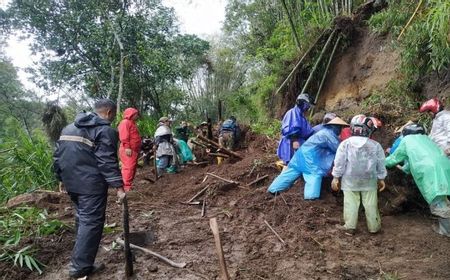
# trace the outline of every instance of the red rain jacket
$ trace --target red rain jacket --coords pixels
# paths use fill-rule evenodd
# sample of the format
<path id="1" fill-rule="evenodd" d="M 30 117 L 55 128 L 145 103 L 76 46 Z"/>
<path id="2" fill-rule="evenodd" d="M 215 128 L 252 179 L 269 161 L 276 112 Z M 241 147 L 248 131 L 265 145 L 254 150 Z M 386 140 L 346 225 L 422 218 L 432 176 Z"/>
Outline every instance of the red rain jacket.
<path id="1" fill-rule="evenodd" d="M 132 118 L 137 114 L 138 114 L 138 110 L 131 108 L 127 108 L 124 112 L 124 119 L 120 123 L 118 127 L 120 142 L 120 146 L 126 149 L 129 148 L 134 151 L 139 152 L 141 144 L 141 138 L 139 134 L 137 126 L 135 122 Z"/>

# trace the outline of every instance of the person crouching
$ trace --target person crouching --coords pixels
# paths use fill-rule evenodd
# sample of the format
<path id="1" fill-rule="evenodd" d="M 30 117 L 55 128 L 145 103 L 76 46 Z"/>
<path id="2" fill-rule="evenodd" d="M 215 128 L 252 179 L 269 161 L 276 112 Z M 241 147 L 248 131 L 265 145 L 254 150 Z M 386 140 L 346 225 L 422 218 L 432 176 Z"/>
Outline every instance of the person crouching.
<path id="1" fill-rule="evenodd" d="M 384 178 L 388 175 L 384 163 L 385 157 L 383 149 L 379 143 L 369 138 L 374 126 L 372 119 L 359 115 L 353 118 L 351 122 L 351 130 L 352 136 L 340 144 L 337 150 L 332 173 L 334 178 L 332 182 L 332 189 L 338 192 L 341 184 L 344 195 L 344 207 L 343 212 L 345 224 L 337 227 L 346 231 L 351 234 L 354 234 L 357 224 L 359 208 L 361 199 L 365 210 L 367 226 L 370 233 L 377 233 L 381 228 L 381 219 L 378 207 L 377 184 L 379 191 L 383 191 L 385 187 Z"/>

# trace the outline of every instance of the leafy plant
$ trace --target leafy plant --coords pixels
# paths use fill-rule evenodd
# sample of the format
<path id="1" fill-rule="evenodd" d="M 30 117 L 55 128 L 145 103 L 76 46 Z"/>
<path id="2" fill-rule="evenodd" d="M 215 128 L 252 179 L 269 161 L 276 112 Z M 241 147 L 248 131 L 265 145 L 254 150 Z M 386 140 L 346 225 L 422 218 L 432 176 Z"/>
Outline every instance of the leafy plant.
<path id="1" fill-rule="evenodd" d="M 6 208 L 1 208 L 0 211 L 1 215 L 0 226 L 0 243 L 2 246 L 0 257 L 0 261 L 10 261 L 15 265 L 21 267 L 26 267 L 32 271 L 37 270 L 41 275 L 44 265 L 35 258 L 36 251 L 31 245 L 23 247 L 20 246 L 20 241 L 24 238 L 34 238 L 58 233 L 67 226 L 60 221 L 55 219 L 49 219 L 47 211 L 31 207 L 21 207 L 13 210 Z"/>
<path id="2" fill-rule="evenodd" d="M 32 256 L 36 252 L 29 246 L 24 247 L 17 251 L 7 246 L 4 246 L 0 255 L 0 261 L 8 261 L 13 262 L 14 265 L 22 268 L 25 266 L 32 271 L 37 270 L 39 274 L 42 274 L 44 265 Z"/>
<path id="3" fill-rule="evenodd" d="M 38 189 L 53 189 L 56 184 L 56 180 L 52 170 L 53 159 L 50 146 L 45 136 L 40 131 L 36 131 L 32 136 L 27 135 L 26 133 L 16 121 L 11 121 L 9 128 L 11 132 L 8 137 L 3 138 L 4 142 L 0 142 L 0 203 L 20 194 Z"/>

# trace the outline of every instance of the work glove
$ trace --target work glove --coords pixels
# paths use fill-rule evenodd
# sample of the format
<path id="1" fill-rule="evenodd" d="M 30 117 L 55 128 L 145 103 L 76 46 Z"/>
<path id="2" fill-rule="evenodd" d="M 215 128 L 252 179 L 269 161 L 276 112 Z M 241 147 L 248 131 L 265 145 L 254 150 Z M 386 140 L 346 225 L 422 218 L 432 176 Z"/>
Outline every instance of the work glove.
<path id="1" fill-rule="evenodd" d="M 126 198 L 126 194 L 123 188 L 124 187 L 119 187 L 121 188 L 117 188 L 117 199 L 116 203 L 121 204 L 122 204 L 125 198 Z"/>
<path id="2" fill-rule="evenodd" d="M 385 181 L 383 180 L 378 180 L 377 184 L 378 186 L 378 191 L 381 192 L 385 189 Z"/>
<path id="3" fill-rule="evenodd" d="M 334 177 L 331 183 L 331 187 L 333 191 L 339 191 L 340 189 L 340 178 Z"/>
<path id="4" fill-rule="evenodd" d="M 126 148 L 125 150 L 125 154 L 129 157 L 131 157 L 132 153 L 132 150 L 130 148 Z"/>

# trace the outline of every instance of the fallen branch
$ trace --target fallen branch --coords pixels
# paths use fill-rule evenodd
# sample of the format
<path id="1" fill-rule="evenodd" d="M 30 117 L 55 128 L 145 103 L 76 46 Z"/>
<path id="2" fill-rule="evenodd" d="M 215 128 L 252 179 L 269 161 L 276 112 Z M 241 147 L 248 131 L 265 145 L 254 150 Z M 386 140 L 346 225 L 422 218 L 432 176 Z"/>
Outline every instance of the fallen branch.
<path id="1" fill-rule="evenodd" d="M 187 165 L 191 165 L 195 166 L 204 165 L 210 163 L 207 161 L 204 161 L 200 162 L 187 162 Z"/>
<path id="2" fill-rule="evenodd" d="M 195 140 L 191 140 L 192 143 L 196 145 L 200 146 L 204 148 L 208 148 L 208 146 L 203 144 L 203 143 L 196 142 Z"/>
<path id="3" fill-rule="evenodd" d="M 130 247 L 133 249 L 135 249 L 147 254 L 148 254 L 157 258 L 169 265 L 173 267 L 180 268 L 184 268 L 186 265 L 186 263 L 177 263 L 157 253 L 145 248 L 135 245 L 130 243 Z M 122 239 L 118 238 L 117 237 L 116 241 L 119 245 L 124 246 L 124 242 Z"/>
<path id="4" fill-rule="evenodd" d="M 220 146 L 219 143 L 213 141 L 203 136 L 199 135 L 198 134 L 197 138 L 203 141 L 212 145 L 217 148 L 218 148 L 218 152 L 227 154 L 231 156 L 233 156 L 240 159 L 243 159 L 243 157 L 236 153 L 225 148 Z"/>
<path id="5" fill-rule="evenodd" d="M 219 143 L 213 141 L 201 135 L 197 135 L 197 138 L 204 142 L 205 142 L 217 148 L 221 147 L 220 146 Z"/>
<path id="6" fill-rule="evenodd" d="M 269 177 L 267 176 L 269 175 L 265 175 L 261 177 L 256 179 L 255 180 L 251 182 L 246 185 L 248 187 L 261 181 Z"/>
<path id="7" fill-rule="evenodd" d="M 233 156 L 240 159 L 243 159 L 243 157 L 235 152 L 229 150 L 225 148 L 222 147 L 218 149 L 217 152 L 228 154 L 228 155 Z"/>
<path id="8" fill-rule="evenodd" d="M 208 156 L 221 157 L 225 158 L 229 158 L 230 156 L 226 154 L 218 153 L 208 153 Z"/>
<path id="9" fill-rule="evenodd" d="M 206 173 L 206 174 L 221 180 L 231 184 L 234 184 L 239 185 L 239 182 L 234 181 L 232 180 L 226 179 L 212 173 Z"/>
<path id="10" fill-rule="evenodd" d="M 270 225 L 265 219 L 264 221 L 265 223 L 269 228 L 275 235 L 279 240 L 282 244 L 286 244 L 285 242 L 278 234 Z"/>
<path id="11" fill-rule="evenodd" d="M 189 203 L 191 202 L 205 192 L 210 186 L 211 185 L 208 185 L 205 187 L 196 194 L 189 200 L 185 203 Z"/>

